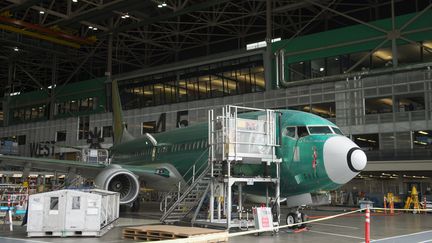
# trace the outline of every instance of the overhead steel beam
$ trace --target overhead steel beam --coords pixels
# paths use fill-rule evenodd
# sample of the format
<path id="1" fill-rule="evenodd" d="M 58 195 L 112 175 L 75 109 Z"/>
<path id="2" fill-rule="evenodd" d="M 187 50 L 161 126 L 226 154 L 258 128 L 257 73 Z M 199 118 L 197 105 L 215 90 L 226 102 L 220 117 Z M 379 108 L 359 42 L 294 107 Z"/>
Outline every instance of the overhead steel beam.
<path id="1" fill-rule="evenodd" d="M 132 10 L 137 8 L 141 5 L 147 1 L 137 0 L 118 0 L 99 6 L 74 15 L 73 14 L 67 18 L 47 23 L 47 26 L 59 25 L 64 26 L 70 25 L 81 21 L 94 19 L 97 18 L 101 19 L 104 15 L 108 16 L 112 16 L 111 12 L 115 10 L 120 11 L 125 11 Z"/>
<path id="2" fill-rule="evenodd" d="M 0 12 L 8 11 L 15 12 L 24 9 L 28 8 L 36 4 L 41 2 L 41 0 L 35 0 L 19 1 L 15 1 L 7 0 L 10 2 L 14 3 L 14 5 L 11 5 L 7 7 L 0 9 Z"/>
<path id="3" fill-rule="evenodd" d="M 163 20 L 172 18 L 193 12 L 208 8 L 216 5 L 225 3 L 231 1 L 229 0 L 214 0 L 212 1 L 206 1 L 202 3 L 192 5 L 192 6 L 167 14 L 158 16 L 154 16 L 132 24 L 115 28 L 111 31 L 114 33 L 124 32 L 129 30 L 138 28 L 139 27 L 156 23 Z M 100 35 L 105 35 L 109 33 L 107 33 L 103 33 Z"/>

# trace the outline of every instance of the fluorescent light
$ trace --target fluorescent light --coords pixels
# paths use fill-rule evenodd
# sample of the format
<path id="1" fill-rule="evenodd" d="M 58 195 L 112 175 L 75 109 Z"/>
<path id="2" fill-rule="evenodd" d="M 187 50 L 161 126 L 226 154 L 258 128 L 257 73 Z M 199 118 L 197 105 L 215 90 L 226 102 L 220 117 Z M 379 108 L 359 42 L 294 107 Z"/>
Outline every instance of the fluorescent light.
<path id="1" fill-rule="evenodd" d="M 321 72 L 325 70 L 324 67 L 320 67 L 319 70 Z"/>
<path id="2" fill-rule="evenodd" d="M 250 50 L 255 49 L 266 47 L 267 45 L 266 41 L 262 41 L 258 42 L 249 44 L 246 45 L 246 50 Z M 280 38 L 275 38 L 271 40 L 272 44 L 274 42 L 280 41 L 282 39 Z"/>
<path id="3" fill-rule="evenodd" d="M 120 17 L 123 19 L 127 18 L 123 15 L 123 16 Z"/>
<path id="4" fill-rule="evenodd" d="M 162 4 L 163 7 L 167 6 L 167 5 L 164 1 Z"/>
<path id="5" fill-rule="evenodd" d="M 163 7 L 161 3 L 160 5 L 159 3 L 158 8 L 162 8 Z"/>
<path id="6" fill-rule="evenodd" d="M 95 27 L 93 27 L 93 30 L 96 30 L 94 31 L 99 30 Z"/>
<path id="7" fill-rule="evenodd" d="M 17 52 L 19 51 L 19 48 L 18 47 L 14 47 L 13 50 Z"/>
<path id="8" fill-rule="evenodd" d="M 93 29 L 93 26 L 88 26 L 89 29 Z"/>
<path id="9" fill-rule="evenodd" d="M 127 14 L 123 15 L 126 17 L 124 18 L 128 18 L 131 17 Z"/>
<path id="10" fill-rule="evenodd" d="M 79 1 L 77 0 L 72 0 L 72 2 L 77 3 Z"/>
<path id="11" fill-rule="evenodd" d="M 9 96 L 15 96 L 20 94 L 20 92 L 12 92 L 12 94 L 11 92 Z"/>
<path id="12" fill-rule="evenodd" d="M 56 87 L 56 84 L 48 86 L 48 89 L 51 89 Z"/>
<path id="13" fill-rule="evenodd" d="M 423 131 L 419 131 L 418 133 L 426 135 L 428 135 L 428 132 Z"/>
<path id="14" fill-rule="evenodd" d="M 40 10 L 39 13 L 43 15 L 44 14 L 46 13 L 42 10 Z"/>

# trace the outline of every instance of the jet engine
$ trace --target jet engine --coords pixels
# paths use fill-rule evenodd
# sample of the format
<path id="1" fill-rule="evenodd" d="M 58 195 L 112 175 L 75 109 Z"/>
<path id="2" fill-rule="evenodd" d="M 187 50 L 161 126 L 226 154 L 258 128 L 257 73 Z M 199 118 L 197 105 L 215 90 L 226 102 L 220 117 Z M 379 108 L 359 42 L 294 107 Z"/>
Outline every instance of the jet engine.
<path id="1" fill-rule="evenodd" d="M 138 196 L 140 188 L 140 184 L 135 174 L 128 170 L 124 169 L 120 167 L 113 166 L 102 171 L 96 176 L 95 181 L 95 185 L 100 188 L 106 190 L 120 193 L 120 204 L 131 204 Z"/>

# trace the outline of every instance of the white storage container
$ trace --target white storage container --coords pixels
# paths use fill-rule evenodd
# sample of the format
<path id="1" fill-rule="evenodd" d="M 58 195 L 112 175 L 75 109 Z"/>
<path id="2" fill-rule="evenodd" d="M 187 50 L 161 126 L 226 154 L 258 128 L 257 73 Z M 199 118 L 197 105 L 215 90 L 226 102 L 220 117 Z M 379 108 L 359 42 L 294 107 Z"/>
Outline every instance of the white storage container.
<path id="1" fill-rule="evenodd" d="M 114 192 L 94 189 L 89 190 L 61 190 L 31 195 L 29 199 L 28 221 L 27 226 L 27 233 L 29 237 L 37 237 L 58 236 L 62 237 L 69 236 L 101 236 L 112 228 L 114 222 L 119 216 L 119 194 Z"/>

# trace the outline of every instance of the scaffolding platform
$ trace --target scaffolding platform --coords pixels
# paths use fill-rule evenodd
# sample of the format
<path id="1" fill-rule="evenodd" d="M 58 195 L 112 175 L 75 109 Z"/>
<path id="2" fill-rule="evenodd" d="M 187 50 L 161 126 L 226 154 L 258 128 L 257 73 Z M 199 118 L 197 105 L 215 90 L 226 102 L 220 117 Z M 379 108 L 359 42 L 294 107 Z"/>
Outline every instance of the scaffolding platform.
<path id="1" fill-rule="evenodd" d="M 210 110 L 208 117 L 208 140 L 209 146 L 206 161 L 195 161 L 201 164 L 198 175 L 192 181 L 187 189 L 180 190 L 180 185 L 177 195 L 177 200 L 169 205 L 161 219 L 165 223 L 183 220 L 189 215 L 192 224 L 226 228 L 247 228 L 255 226 L 251 215 L 251 219 L 242 217 L 243 207 L 242 203 L 243 197 L 243 186 L 251 186 L 257 184 L 274 184 L 274 192 L 276 215 L 272 223 L 278 225 L 280 220 L 280 165 L 281 159 L 276 156 L 276 149 L 279 145 L 276 137 L 279 115 L 277 111 L 236 106 L 226 106 L 216 110 Z M 253 167 L 253 174 L 244 175 L 230 172 L 238 166 L 246 166 Z M 237 186 L 238 198 L 237 212 L 232 213 L 233 201 L 233 186 Z M 270 201 L 268 189 L 265 195 L 267 199 L 267 206 Z"/>

